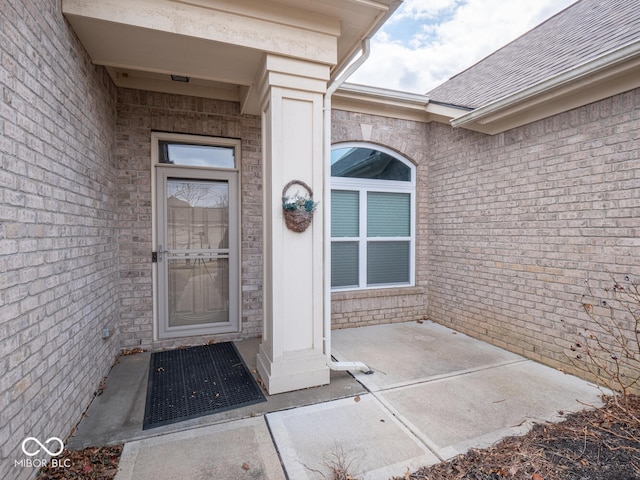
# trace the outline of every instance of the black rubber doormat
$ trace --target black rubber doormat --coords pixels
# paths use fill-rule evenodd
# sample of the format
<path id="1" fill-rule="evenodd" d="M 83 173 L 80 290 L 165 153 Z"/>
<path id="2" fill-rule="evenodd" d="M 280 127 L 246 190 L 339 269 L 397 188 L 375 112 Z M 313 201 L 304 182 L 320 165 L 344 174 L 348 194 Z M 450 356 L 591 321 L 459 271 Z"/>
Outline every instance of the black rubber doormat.
<path id="1" fill-rule="evenodd" d="M 150 364 L 143 430 L 233 409 L 266 401 L 262 391 L 242 360 L 234 344 L 230 342 L 152 353 Z"/>

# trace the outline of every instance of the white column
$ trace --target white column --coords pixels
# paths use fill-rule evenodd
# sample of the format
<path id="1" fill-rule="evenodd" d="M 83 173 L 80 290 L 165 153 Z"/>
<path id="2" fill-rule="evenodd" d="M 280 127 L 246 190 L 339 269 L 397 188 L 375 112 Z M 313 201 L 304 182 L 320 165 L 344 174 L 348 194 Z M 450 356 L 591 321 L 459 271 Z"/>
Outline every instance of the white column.
<path id="1" fill-rule="evenodd" d="M 325 65 L 271 55 L 266 55 L 261 86 L 262 106 L 264 227 L 264 275 L 263 298 L 264 319 L 263 336 L 258 355 L 258 370 L 270 394 L 285 392 L 329 383 L 329 371 L 323 351 L 323 225 L 322 217 L 323 153 L 323 98 L 330 69 Z M 292 180 L 301 180 L 312 188 L 315 200 L 320 202 L 311 225 L 305 232 L 299 233 L 288 230 L 284 221 L 282 207 L 283 187 Z"/>

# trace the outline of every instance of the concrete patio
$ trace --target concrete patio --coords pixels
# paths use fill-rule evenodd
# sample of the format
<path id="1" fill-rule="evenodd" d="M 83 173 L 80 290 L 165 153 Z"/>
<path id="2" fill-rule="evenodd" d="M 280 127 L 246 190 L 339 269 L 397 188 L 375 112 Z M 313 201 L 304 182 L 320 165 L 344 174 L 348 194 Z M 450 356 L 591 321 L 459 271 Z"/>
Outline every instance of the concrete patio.
<path id="1" fill-rule="evenodd" d="M 535 422 L 560 421 L 564 414 L 600 404 L 600 391 L 591 384 L 430 322 L 375 326 L 333 331 L 333 354 L 336 359 L 363 361 L 376 372 L 372 374 L 333 372 L 331 385 L 271 396 L 264 403 L 144 431 L 142 426 L 149 354 L 140 354 L 121 358 L 108 377 L 104 393 L 96 398 L 69 444 L 69 448 L 125 443 L 117 479 L 202 478 L 241 479 L 313 479 L 330 478 L 330 467 L 340 456 L 350 464 L 350 473 L 364 479 L 385 479 L 452 457 L 473 447 L 486 447 L 506 436 L 525 433 Z M 258 341 L 236 344 L 250 369 L 254 369 Z"/>

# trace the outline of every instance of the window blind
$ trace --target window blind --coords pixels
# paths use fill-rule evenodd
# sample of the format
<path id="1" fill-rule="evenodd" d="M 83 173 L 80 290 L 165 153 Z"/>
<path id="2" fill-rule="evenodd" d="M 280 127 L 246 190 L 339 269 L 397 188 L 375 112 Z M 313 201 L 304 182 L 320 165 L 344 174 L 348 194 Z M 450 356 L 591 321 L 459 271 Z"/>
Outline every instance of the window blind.
<path id="1" fill-rule="evenodd" d="M 353 191 L 333 190 L 331 198 L 331 233 L 332 237 L 359 237 L 359 191 Z"/>
<path id="2" fill-rule="evenodd" d="M 359 265 L 358 242 L 333 242 L 331 249 L 331 287 L 355 287 L 359 286 Z"/>
<path id="3" fill-rule="evenodd" d="M 367 197 L 367 237 L 407 237 L 411 235 L 410 224 L 411 205 L 410 204 L 410 194 L 406 193 L 374 192 L 368 192 Z"/>
<path id="4" fill-rule="evenodd" d="M 410 255 L 410 241 L 396 241 L 386 242 L 368 242 L 367 247 L 367 286 L 383 284 L 406 283 L 410 281 L 409 263 Z"/>

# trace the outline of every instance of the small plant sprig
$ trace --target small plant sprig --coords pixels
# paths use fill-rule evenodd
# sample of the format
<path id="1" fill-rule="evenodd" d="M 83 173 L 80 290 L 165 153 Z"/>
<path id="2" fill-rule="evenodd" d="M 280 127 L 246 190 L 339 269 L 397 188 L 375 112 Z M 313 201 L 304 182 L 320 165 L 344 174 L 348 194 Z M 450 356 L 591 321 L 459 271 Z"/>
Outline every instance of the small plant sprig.
<path id="1" fill-rule="evenodd" d="M 625 405 L 629 395 L 640 392 L 640 285 L 626 275 L 624 283 L 612 279 L 612 285 L 606 288 L 599 294 L 593 291 L 586 281 L 586 292 L 582 298 L 582 306 L 589 320 L 583 329 L 578 332 L 578 340 L 570 345 L 570 357 L 575 365 L 589 372 L 602 385 L 612 392 L 616 404 L 619 397 Z"/>
<path id="2" fill-rule="evenodd" d="M 317 207 L 320 202 L 316 202 L 307 196 L 297 193 L 296 195 L 285 198 L 283 202 L 283 209 L 287 211 L 313 212 Z"/>
<path id="3" fill-rule="evenodd" d="M 628 441 L 635 445 L 640 445 L 640 417 L 637 413 L 637 395 L 640 391 L 640 284 L 627 275 L 622 283 L 612 278 L 612 285 L 603 289 L 601 293 L 594 292 L 586 280 L 586 290 L 581 302 L 588 319 L 585 327 L 578 332 L 577 340 L 570 345 L 569 357 L 575 366 L 590 373 L 604 389 L 603 392 L 609 417 L 626 425 L 629 428 L 611 430 L 607 422 L 594 424 L 594 427 Z M 632 457 L 639 458 L 640 447 L 628 447 Z M 634 469 L 640 473 L 640 466 L 630 462 Z"/>

